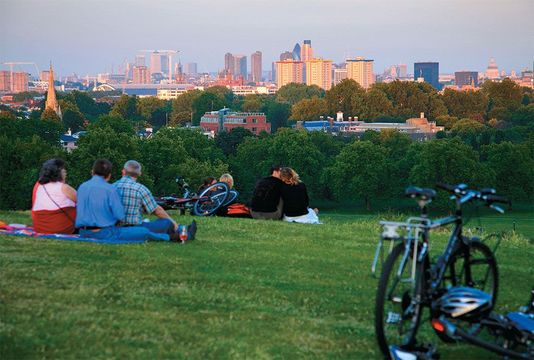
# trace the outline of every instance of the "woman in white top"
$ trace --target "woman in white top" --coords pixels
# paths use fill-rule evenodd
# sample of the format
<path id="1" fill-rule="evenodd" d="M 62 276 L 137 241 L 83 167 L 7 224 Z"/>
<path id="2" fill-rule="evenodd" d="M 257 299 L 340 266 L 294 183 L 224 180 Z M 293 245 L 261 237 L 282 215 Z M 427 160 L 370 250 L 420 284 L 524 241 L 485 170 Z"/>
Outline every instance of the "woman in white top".
<path id="1" fill-rule="evenodd" d="M 76 214 L 76 190 L 65 183 L 66 175 L 65 162 L 61 159 L 52 159 L 45 162 L 41 169 L 38 181 L 33 188 L 32 205 L 32 217 L 34 230 L 39 233 L 61 233 L 72 234 L 75 230 L 74 225 Z"/>

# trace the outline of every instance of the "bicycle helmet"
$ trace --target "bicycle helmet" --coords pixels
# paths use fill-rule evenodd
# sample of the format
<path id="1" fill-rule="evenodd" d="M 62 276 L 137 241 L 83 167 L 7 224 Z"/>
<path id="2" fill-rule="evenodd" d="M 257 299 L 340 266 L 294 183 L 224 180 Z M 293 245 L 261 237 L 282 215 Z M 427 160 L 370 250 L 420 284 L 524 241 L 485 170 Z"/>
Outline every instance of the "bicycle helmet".
<path id="1" fill-rule="evenodd" d="M 474 288 L 464 287 L 453 287 L 446 292 L 442 297 L 437 300 L 436 308 L 447 316 L 455 319 L 459 319 L 467 321 L 480 319 L 481 317 L 485 317 L 491 311 L 493 306 L 491 295 Z"/>

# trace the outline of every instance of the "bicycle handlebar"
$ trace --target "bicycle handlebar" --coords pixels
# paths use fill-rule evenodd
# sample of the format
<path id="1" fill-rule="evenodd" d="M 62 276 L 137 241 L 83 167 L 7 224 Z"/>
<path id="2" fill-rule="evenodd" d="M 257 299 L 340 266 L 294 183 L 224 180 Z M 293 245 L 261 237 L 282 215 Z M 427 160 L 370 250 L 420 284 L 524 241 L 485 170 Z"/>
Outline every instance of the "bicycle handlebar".
<path id="1" fill-rule="evenodd" d="M 450 193 L 459 200 L 460 203 L 463 204 L 468 202 L 474 199 L 484 201 L 489 207 L 494 203 L 498 203 L 507 204 L 511 206 L 511 201 L 507 198 L 503 196 L 496 195 L 494 189 L 485 188 L 480 190 L 480 191 L 468 189 L 468 186 L 465 184 L 451 185 L 443 183 L 439 183 L 435 185 L 438 188 L 446 191 Z"/>

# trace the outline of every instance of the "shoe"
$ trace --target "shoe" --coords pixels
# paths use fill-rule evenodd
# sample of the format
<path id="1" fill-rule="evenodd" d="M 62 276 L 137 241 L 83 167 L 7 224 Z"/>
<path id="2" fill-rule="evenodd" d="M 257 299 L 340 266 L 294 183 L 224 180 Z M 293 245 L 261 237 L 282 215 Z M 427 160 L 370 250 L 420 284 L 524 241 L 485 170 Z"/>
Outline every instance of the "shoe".
<path id="1" fill-rule="evenodd" d="M 195 220 L 193 220 L 191 224 L 188 227 L 188 241 L 194 240 L 195 238 L 196 233 L 197 229 L 197 224 Z"/>
<path id="2" fill-rule="evenodd" d="M 169 235 L 171 243 L 172 242 L 181 242 L 180 238 L 179 234 L 180 236 L 179 232 L 174 232 L 176 233 L 173 233 Z"/>

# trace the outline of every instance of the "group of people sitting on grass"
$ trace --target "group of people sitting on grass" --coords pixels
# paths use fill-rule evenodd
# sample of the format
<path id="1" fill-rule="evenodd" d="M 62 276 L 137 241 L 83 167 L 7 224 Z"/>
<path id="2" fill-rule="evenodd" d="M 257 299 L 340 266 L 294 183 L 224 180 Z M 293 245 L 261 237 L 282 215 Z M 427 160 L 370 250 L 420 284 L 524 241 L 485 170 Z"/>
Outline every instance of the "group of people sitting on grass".
<path id="1" fill-rule="evenodd" d="M 141 165 L 135 160 L 126 161 L 122 170 L 122 178 L 113 184 L 109 183 L 112 171 L 112 163 L 105 159 L 96 160 L 93 165 L 91 179 L 81 184 L 77 191 L 66 183 L 66 175 L 65 162 L 60 159 L 50 159 L 43 164 L 38 180 L 33 189 L 32 204 L 32 217 L 34 230 L 39 233 L 58 233 L 71 234 L 78 230 L 81 237 L 121 241 L 150 240 L 181 242 L 195 239 L 196 224 L 195 220 L 189 225 L 178 225 L 162 207 L 157 204 L 150 191 L 136 180 L 141 174 Z M 153 221 L 143 220 L 143 214 L 154 214 L 158 219 Z"/>
<path id="2" fill-rule="evenodd" d="M 91 179 L 81 184 L 77 191 L 66 183 L 66 173 L 65 162 L 60 159 L 50 159 L 43 164 L 32 194 L 32 217 L 34 230 L 39 233 L 55 233 L 72 234 L 78 231 L 81 237 L 101 239 L 178 241 L 193 240 L 196 232 L 196 221 L 188 225 L 180 225 L 156 202 L 149 189 L 137 181 L 141 172 L 141 164 L 133 159 L 125 163 L 122 170 L 122 178 L 113 184 L 109 183 L 112 171 L 112 163 L 105 159 L 96 160 L 93 165 Z M 258 181 L 255 188 L 247 217 L 305 223 L 319 223 L 318 210 L 309 208 L 309 200 L 305 184 L 301 182 L 297 173 L 292 168 L 275 166 L 271 170 L 271 175 Z M 231 190 L 235 184 L 231 174 L 223 174 L 218 181 L 226 183 Z M 199 192 L 217 182 L 215 178 L 207 178 Z M 158 219 L 151 221 L 143 218 L 147 214 L 155 215 Z"/>

